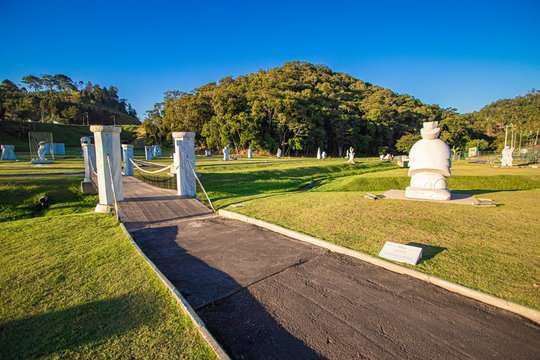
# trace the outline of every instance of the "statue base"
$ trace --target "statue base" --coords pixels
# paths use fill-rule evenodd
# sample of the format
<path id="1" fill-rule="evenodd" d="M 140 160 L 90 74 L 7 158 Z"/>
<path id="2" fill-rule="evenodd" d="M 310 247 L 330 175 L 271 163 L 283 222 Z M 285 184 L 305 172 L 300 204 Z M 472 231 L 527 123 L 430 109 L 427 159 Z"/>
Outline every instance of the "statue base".
<path id="1" fill-rule="evenodd" d="M 44 159 L 46 160 L 37 159 L 33 159 L 29 162 L 35 164 L 47 164 L 54 163 L 54 160 L 50 160 Z"/>
<path id="2" fill-rule="evenodd" d="M 112 209 L 111 205 L 105 204 L 98 204 L 95 209 L 95 212 L 98 213 L 111 213 Z"/>
<path id="3" fill-rule="evenodd" d="M 445 189 L 434 189 L 420 188 L 410 186 L 406 188 L 405 197 L 410 198 L 422 199 L 435 200 L 441 200 L 443 201 L 451 199 L 451 194 L 449 190 Z"/>

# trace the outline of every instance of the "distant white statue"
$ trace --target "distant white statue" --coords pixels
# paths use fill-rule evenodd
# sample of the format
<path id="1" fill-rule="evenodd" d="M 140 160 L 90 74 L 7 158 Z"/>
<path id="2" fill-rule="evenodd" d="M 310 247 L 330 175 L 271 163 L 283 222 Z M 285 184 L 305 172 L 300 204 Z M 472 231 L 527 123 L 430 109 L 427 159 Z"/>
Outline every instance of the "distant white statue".
<path id="1" fill-rule="evenodd" d="M 152 160 L 153 158 L 153 146 L 145 146 L 145 160 Z"/>
<path id="2" fill-rule="evenodd" d="M 321 159 L 321 150 L 322 149 L 318 148 L 317 155 L 317 159 Z"/>
<path id="3" fill-rule="evenodd" d="M 501 166 L 513 166 L 513 153 L 515 149 L 511 147 L 507 146 L 505 146 L 505 147 L 502 151 Z"/>
<path id="4" fill-rule="evenodd" d="M 277 158 L 281 158 L 282 156 L 282 152 L 281 148 L 278 148 L 277 153 Z"/>
<path id="5" fill-rule="evenodd" d="M 322 160 L 323 159 L 326 159 L 327 157 L 327 155 L 325 151 L 323 151 L 321 155 Z"/>
<path id="6" fill-rule="evenodd" d="M 38 145 L 39 145 L 37 152 L 39 161 L 46 161 L 45 156 L 46 150 L 47 152 L 48 145 L 45 141 L 41 141 Z"/>
<path id="7" fill-rule="evenodd" d="M 0 160 L 17 160 L 14 151 L 14 145 L 1 145 L 1 149 L 2 151 L 1 155 Z"/>
<path id="8" fill-rule="evenodd" d="M 249 150 L 248 148 L 248 158 L 253 158 L 253 155 L 251 147 Z"/>
<path id="9" fill-rule="evenodd" d="M 229 155 L 229 146 L 225 146 L 227 147 L 224 147 L 222 151 L 223 151 L 223 156 L 224 154 L 223 159 L 224 161 L 228 161 L 230 160 Z"/>
<path id="10" fill-rule="evenodd" d="M 153 148 L 153 156 L 156 157 L 161 157 L 162 155 L 161 149 L 158 145 L 154 145 Z"/>
<path id="11" fill-rule="evenodd" d="M 451 194 L 447 187 L 446 178 L 451 176 L 450 170 L 451 164 L 451 150 L 445 142 L 439 139 L 440 129 L 437 122 L 425 122 L 421 131 L 422 139 L 413 145 L 410 151 L 409 158 L 409 169 L 408 174 L 411 178 L 410 186 L 406 188 L 405 196 L 411 198 L 415 198 L 435 200 L 450 200 Z"/>
<path id="12" fill-rule="evenodd" d="M 349 158 L 349 150 L 347 149 L 345 158 Z"/>
<path id="13" fill-rule="evenodd" d="M 355 163 L 354 156 L 355 158 L 355 153 L 353 147 L 349 147 L 351 148 L 347 151 L 348 159 L 348 163 Z"/>

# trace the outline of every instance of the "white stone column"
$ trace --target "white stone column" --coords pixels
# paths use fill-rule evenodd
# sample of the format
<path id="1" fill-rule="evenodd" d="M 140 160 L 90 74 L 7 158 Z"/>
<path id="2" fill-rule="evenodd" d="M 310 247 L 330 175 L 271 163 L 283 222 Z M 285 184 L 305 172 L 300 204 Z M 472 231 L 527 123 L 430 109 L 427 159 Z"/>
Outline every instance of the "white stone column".
<path id="1" fill-rule="evenodd" d="M 178 195 L 194 197 L 196 196 L 196 189 L 194 173 L 195 165 L 194 138 L 196 133 L 192 132 L 173 132 L 172 134 L 175 152 L 174 153 L 174 164 L 176 169 L 177 183 L 177 191 Z"/>
<path id="2" fill-rule="evenodd" d="M 96 207 L 95 212 L 107 213 L 111 211 L 111 207 L 114 203 L 113 192 L 113 186 L 117 201 L 123 201 L 122 173 L 121 164 L 120 127 L 106 126 L 98 126 L 94 125 L 89 128 L 94 133 L 94 137 L 96 154 L 96 165 L 98 184 L 99 203 Z M 110 172 L 107 157 L 110 159 Z M 112 183 L 111 180 L 111 171 L 112 173 Z"/>
<path id="3" fill-rule="evenodd" d="M 133 145 L 126 144 L 122 144 L 123 155 L 124 171 L 124 176 L 134 176 L 134 170 L 133 165 L 131 161 L 133 161 Z"/>
<path id="4" fill-rule="evenodd" d="M 252 150 L 250 147 L 248 150 L 248 158 L 253 158 Z"/>

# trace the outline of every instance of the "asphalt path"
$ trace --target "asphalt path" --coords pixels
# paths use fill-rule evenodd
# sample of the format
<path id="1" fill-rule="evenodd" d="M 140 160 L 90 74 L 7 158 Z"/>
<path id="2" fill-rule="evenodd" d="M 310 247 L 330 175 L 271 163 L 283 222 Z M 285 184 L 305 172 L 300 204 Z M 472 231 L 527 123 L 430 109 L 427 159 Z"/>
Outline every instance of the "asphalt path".
<path id="1" fill-rule="evenodd" d="M 192 213 L 184 208 L 176 218 L 166 215 L 164 222 L 156 219 L 156 209 L 172 208 L 168 201 L 194 201 L 186 199 L 175 199 L 171 190 L 155 190 L 154 201 L 147 201 L 148 189 L 146 195 L 138 192 L 135 180 L 124 186 L 126 206 L 132 206 L 128 216 L 122 214 L 122 219 L 135 240 L 146 254 L 185 297 L 230 356 L 235 359 L 460 359 L 540 359 L 540 326 L 528 319 L 448 291 L 417 279 L 392 272 L 362 261 L 322 249 L 246 223 L 220 218 L 194 204 Z M 146 210 L 144 206 L 152 206 L 152 210 Z"/>

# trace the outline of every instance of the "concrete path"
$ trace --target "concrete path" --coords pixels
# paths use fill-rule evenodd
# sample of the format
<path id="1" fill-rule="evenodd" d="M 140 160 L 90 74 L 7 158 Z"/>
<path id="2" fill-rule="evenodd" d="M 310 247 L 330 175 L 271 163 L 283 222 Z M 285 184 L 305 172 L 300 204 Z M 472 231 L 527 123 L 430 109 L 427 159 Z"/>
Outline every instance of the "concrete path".
<path id="1" fill-rule="evenodd" d="M 400 275 L 362 261 L 327 251 L 245 223 L 217 217 L 196 200 L 179 198 L 174 191 L 157 189 L 132 178 L 124 178 L 124 201 L 119 205 L 121 219 L 145 253 L 186 298 L 231 357 L 235 359 L 350 359 L 357 358 L 380 359 L 464 359 L 536 359 L 540 358 L 540 327 L 533 322 L 513 314 L 453 293 L 405 275 Z"/>

